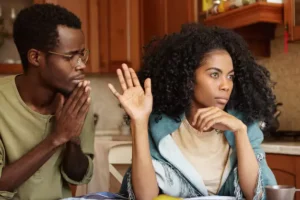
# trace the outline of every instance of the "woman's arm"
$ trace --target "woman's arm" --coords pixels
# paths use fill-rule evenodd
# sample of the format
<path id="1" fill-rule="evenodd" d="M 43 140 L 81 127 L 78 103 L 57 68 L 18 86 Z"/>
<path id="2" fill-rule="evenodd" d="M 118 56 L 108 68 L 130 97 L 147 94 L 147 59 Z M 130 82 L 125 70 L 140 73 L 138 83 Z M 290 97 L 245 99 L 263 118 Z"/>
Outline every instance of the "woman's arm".
<path id="1" fill-rule="evenodd" d="M 237 166 L 238 171 L 239 181 L 242 191 L 245 196 L 247 200 L 251 200 L 255 196 L 255 192 L 258 181 L 259 165 L 247 134 L 247 127 L 242 121 L 218 108 L 214 107 L 199 109 L 196 113 L 193 119 L 192 125 L 197 129 L 201 131 L 206 131 L 212 128 L 224 131 L 228 130 L 232 132 L 235 136 L 235 140 L 237 152 L 238 168 Z"/>
<path id="2" fill-rule="evenodd" d="M 249 140 L 247 133 L 247 128 L 245 125 L 243 128 L 235 132 L 235 138 L 237 153 L 238 166 L 238 170 L 239 182 L 244 195 L 245 196 L 247 200 L 249 200 L 253 199 L 258 180 L 258 175 L 259 167 L 258 162 L 255 155 Z"/>
<path id="3" fill-rule="evenodd" d="M 155 172 L 153 167 L 150 152 L 148 137 L 148 123 L 150 114 L 152 110 L 153 99 L 151 89 L 151 80 L 147 78 L 144 84 L 145 92 L 140 84 L 136 74 L 132 68 L 128 69 L 127 64 L 122 64 L 123 72 L 118 68 L 117 73 L 120 83 L 121 87 L 123 90 L 123 94 L 118 93 L 114 87 L 110 84 L 108 85 L 113 94 L 117 97 L 122 106 L 126 112 L 130 117 L 131 121 L 131 125 L 133 140 L 132 165 L 132 183 L 134 192 L 137 199 L 147 200 L 151 200 L 158 195 L 159 191 L 157 183 L 156 178 Z"/>
<path id="4" fill-rule="evenodd" d="M 148 121 L 132 121 L 131 124 L 133 140 L 132 163 L 132 178 L 133 190 L 137 200 L 151 200 L 156 197 L 159 193 L 158 185 L 157 183 L 156 176 L 152 162 L 149 145 L 148 136 Z"/>

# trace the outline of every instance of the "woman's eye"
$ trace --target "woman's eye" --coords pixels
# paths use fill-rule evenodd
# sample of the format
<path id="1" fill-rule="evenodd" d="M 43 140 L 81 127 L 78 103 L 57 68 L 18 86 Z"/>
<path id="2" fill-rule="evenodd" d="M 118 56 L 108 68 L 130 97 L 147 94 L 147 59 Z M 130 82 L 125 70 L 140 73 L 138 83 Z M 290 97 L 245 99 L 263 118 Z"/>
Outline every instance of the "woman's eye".
<path id="1" fill-rule="evenodd" d="M 233 80 L 235 76 L 233 75 L 229 75 L 229 79 L 232 80 Z"/>
<path id="2" fill-rule="evenodd" d="M 218 78 L 219 76 L 220 75 L 216 72 L 212 73 L 209 75 L 213 78 Z"/>

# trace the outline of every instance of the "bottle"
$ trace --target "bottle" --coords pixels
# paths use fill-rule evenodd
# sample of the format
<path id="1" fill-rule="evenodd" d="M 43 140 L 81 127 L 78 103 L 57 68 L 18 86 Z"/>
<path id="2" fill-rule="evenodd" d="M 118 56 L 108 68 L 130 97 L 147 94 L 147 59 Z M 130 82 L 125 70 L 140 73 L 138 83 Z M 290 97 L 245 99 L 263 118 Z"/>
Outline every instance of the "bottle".
<path id="1" fill-rule="evenodd" d="M 219 5 L 218 8 L 218 13 L 220 13 L 225 12 L 229 10 L 230 3 L 229 0 L 221 0 Z"/>

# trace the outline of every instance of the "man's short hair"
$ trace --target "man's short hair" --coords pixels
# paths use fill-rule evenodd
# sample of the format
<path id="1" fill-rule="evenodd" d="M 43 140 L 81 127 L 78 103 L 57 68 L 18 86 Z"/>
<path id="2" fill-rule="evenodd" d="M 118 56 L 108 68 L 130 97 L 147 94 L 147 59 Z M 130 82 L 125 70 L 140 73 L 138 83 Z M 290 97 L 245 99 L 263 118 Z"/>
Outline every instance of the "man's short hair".
<path id="1" fill-rule="evenodd" d="M 16 45 L 21 59 L 24 71 L 25 73 L 28 69 L 28 62 L 27 55 L 28 51 L 32 48 L 42 51 L 46 52 L 53 49 L 57 45 L 58 41 L 58 34 L 57 29 L 58 25 L 64 25 L 68 27 L 77 29 L 81 29 L 81 22 L 79 18 L 74 14 L 66 9 L 60 6 L 52 4 L 36 4 L 32 6 L 21 10 L 16 19 L 14 23 L 13 31 L 13 35 L 14 41 Z"/>

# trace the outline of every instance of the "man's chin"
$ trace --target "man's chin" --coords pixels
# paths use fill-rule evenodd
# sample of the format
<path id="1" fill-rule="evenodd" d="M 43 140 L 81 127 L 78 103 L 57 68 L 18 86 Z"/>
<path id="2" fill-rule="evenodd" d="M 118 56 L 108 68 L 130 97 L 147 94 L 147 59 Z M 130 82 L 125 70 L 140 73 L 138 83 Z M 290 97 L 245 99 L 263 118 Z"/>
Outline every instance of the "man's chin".
<path id="1" fill-rule="evenodd" d="M 66 97 L 69 97 L 74 89 L 76 88 L 74 87 L 69 89 L 63 88 L 59 88 L 58 91 L 60 93 Z"/>

